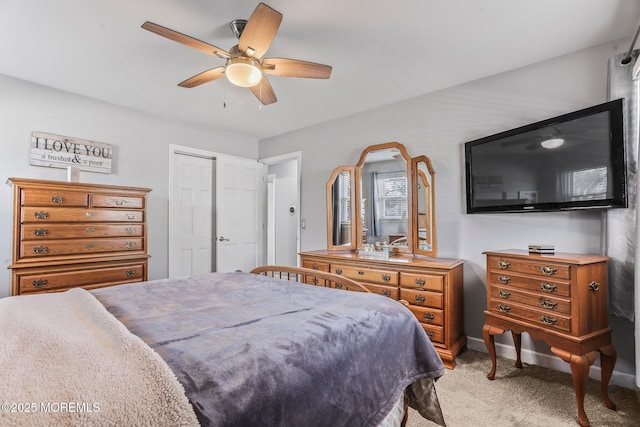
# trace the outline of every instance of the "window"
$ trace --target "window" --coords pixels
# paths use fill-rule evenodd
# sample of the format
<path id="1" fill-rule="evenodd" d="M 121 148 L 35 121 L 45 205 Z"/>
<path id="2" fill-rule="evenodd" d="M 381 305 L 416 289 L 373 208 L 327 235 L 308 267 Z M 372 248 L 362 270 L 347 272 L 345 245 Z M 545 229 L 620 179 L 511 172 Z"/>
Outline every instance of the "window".
<path id="1" fill-rule="evenodd" d="M 378 198 L 380 217 L 383 219 L 399 219 L 406 218 L 407 214 L 407 178 L 405 173 L 400 172 L 394 173 L 382 173 L 378 174 Z"/>
<path id="2" fill-rule="evenodd" d="M 338 196 L 340 204 L 340 224 L 350 224 L 351 220 L 351 174 L 347 171 L 340 173 L 339 180 L 338 192 Z"/>

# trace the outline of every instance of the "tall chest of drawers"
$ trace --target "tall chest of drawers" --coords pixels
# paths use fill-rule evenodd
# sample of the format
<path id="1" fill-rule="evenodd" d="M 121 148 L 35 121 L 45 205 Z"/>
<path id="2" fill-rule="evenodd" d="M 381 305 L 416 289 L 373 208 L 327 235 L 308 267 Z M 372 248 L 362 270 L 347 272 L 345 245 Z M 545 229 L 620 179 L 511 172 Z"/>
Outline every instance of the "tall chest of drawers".
<path id="1" fill-rule="evenodd" d="M 332 272 L 355 280 L 367 287 L 371 291 L 396 300 L 402 299 L 409 303 L 409 308 L 420 322 L 447 368 L 453 369 L 455 365 L 455 357 L 466 344 L 467 337 L 464 333 L 463 268 L 463 261 L 458 259 L 431 258 L 406 255 L 391 256 L 389 260 L 377 260 L 360 257 L 354 252 L 347 252 L 321 250 L 300 253 L 301 261 L 303 267 Z"/>
<path id="2" fill-rule="evenodd" d="M 516 366 L 521 368 L 520 349 L 521 333 L 526 332 L 534 338 L 543 340 L 550 346 L 552 352 L 570 365 L 578 404 L 578 422 L 585 427 L 590 424 L 583 407 L 589 368 L 600 352 L 601 359 L 602 393 L 607 407 L 614 409 L 616 405 L 608 398 L 607 387 L 616 361 L 616 352 L 611 343 L 611 331 L 608 326 L 607 283 L 607 257 L 596 255 L 585 255 L 561 253 L 550 255 L 539 255 L 517 250 L 485 252 L 487 259 L 487 304 L 483 336 L 492 361 L 492 369 L 487 377 L 493 381 L 496 372 L 495 335 L 511 329 L 517 355 Z"/>
<path id="3" fill-rule="evenodd" d="M 12 271 L 12 295 L 61 291 L 75 287 L 92 288 L 147 280 L 148 255 L 147 250 L 146 199 L 149 189 L 141 188 L 14 178 L 10 178 L 7 183 L 13 186 L 13 230 L 12 263 L 9 267 Z"/>

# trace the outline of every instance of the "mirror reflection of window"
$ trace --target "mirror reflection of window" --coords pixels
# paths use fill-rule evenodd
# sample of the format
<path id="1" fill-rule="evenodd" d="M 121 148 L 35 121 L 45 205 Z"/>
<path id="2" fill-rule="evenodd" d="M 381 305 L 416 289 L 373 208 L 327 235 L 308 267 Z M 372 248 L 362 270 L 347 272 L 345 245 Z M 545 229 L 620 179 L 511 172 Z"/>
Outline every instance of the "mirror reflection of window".
<path id="1" fill-rule="evenodd" d="M 348 171 L 342 171 L 337 175 L 335 180 L 331 187 L 333 212 L 332 233 L 332 239 L 333 245 L 340 246 L 351 244 L 351 173 Z"/>
<path id="2" fill-rule="evenodd" d="M 379 173 L 376 180 L 380 217 L 386 219 L 402 219 L 407 217 L 407 178 L 405 172 L 397 172 L 395 173 Z"/>

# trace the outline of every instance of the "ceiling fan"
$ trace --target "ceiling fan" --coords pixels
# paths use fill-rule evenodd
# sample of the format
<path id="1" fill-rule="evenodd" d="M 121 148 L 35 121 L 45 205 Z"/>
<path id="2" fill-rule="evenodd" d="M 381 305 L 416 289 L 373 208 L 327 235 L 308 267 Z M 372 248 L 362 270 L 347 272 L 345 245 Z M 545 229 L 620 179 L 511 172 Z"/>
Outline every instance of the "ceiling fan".
<path id="1" fill-rule="evenodd" d="M 216 67 L 195 75 L 178 84 L 182 87 L 191 88 L 226 76 L 229 81 L 238 86 L 247 87 L 264 106 L 278 101 L 269 80 L 262 74 L 290 77 L 325 79 L 329 78 L 332 70 L 331 66 L 299 60 L 282 58 L 267 58 L 261 59 L 270 46 L 279 28 L 282 18 L 282 14 L 261 2 L 256 8 L 248 20 L 235 20 L 231 22 L 231 27 L 238 38 L 238 44 L 234 46 L 228 51 L 189 36 L 148 21 L 143 24 L 142 28 L 207 54 L 215 56 L 226 60 L 226 65 Z"/>

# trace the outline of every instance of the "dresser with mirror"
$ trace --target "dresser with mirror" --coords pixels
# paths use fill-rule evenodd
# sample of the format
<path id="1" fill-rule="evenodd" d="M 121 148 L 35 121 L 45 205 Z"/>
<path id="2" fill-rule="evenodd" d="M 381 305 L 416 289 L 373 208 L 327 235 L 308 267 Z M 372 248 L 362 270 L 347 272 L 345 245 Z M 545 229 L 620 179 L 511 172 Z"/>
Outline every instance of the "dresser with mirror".
<path id="1" fill-rule="evenodd" d="M 437 257 L 437 240 L 435 210 L 435 172 L 428 156 L 411 157 L 404 145 L 395 141 L 366 147 L 355 166 L 338 166 L 331 174 L 326 184 L 327 220 L 327 249 L 300 253 L 302 266 L 335 273 L 357 280 L 372 291 L 397 300 L 405 300 L 429 336 L 447 368 L 454 369 L 455 357 L 466 345 L 463 321 L 463 260 Z"/>

